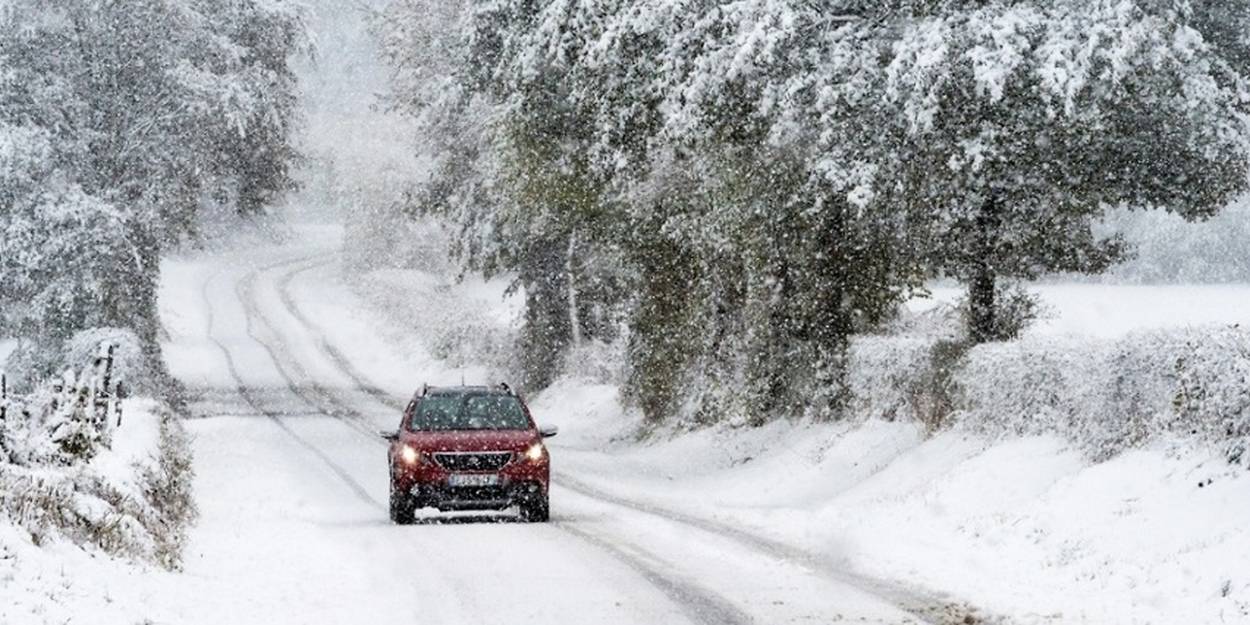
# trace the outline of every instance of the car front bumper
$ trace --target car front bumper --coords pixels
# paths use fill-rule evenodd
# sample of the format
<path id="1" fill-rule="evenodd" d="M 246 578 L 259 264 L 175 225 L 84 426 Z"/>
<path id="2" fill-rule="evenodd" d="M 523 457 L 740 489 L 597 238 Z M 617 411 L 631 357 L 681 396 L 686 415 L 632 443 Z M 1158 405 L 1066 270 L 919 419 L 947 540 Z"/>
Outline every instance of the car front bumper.
<path id="1" fill-rule="evenodd" d="M 443 483 L 418 483 L 413 485 L 409 491 L 420 507 L 433 507 L 442 510 L 498 510 L 540 499 L 546 497 L 546 488 L 542 483 L 535 481 L 515 481 L 504 485 L 480 487 L 451 487 Z"/>

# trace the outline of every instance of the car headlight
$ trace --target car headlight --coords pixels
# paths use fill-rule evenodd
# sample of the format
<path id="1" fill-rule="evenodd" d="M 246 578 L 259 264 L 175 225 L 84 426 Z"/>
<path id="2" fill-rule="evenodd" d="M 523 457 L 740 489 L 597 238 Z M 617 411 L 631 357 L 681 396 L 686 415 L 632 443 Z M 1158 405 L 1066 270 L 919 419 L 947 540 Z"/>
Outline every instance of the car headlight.
<path id="1" fill-rule="evenodd" d="M 534 443 L 523 453 L 526 459 L 532 462 L 538 462 L 542 460 L 546 457 L 546 451 L 544 446 L 540 443 Z"/>
<path id="2" fill-rule="evenodd" d="M 400 451 L 400 456 L 404 463 L 409 464 L 416 464 L 421 458 L 421 453 L 412 447 L 407 445 L 403 445 Z"/>

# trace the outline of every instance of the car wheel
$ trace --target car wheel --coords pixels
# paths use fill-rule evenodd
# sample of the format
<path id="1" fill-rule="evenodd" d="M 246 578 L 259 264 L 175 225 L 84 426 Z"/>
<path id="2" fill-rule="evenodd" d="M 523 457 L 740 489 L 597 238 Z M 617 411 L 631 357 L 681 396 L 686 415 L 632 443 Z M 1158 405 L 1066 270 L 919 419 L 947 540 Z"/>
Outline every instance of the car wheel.
<path id="1" fill-rule="evenodd" d="M 395 489 L 393 485 L 390 492 L 389 511 L 390 519 L 394 524 L 405 525 L 410 524 L 414 522 L 415 503 L 411 495 Z"/>
<path id="2" fill-rule="evenodd" d="M 522 504 L 520 508 L 521 517 L 525 521 L 538 523 L 547 522 L 549 519 L 549 498 L 544 496 Z"/>

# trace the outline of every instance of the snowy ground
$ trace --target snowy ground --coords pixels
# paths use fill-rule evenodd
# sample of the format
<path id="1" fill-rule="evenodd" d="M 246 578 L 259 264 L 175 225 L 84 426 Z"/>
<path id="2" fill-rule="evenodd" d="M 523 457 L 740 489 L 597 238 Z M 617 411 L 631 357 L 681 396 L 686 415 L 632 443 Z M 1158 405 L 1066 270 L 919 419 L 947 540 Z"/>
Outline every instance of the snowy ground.
<path id="1" fill-rule="evenodd" d="M 1128 453 L 1102 464 L 1091 464 L 1057 438 L 1033 437 L 995 444 L 950 432 L 927 439 L 916 425 L 870 421 L 860 427 L 776 424 L 750 431 L 711 430 L 684 435 L 672 441 L 647 445 L 617 443 L 608 450 L 564 450 L 562 472 L 591 488 L 729 526 L 812 553 L 825 562 L 878 579 L 897 580 L 957 596 L 1013 623 L 1238 623 L 1250 618 L 1250 579 L 1243 564 L 1250 555 L 1250 477 L 1207 450 L 1157 448 Z M 578 405 L 586 420 L 610 427 L 618 419 L 610 391 L 567 384 L 540 399 L 539 410 L 556 411 L 560 405 Z"/>
<path id="2" fill-rule="evenodd" d="M 1026 333 L 1040 335 L 1071 335 L 1112 338 L 1138 331 L 1180 327 L 1239 324 L 1250 328 L 1250 285 L 1236 284 L 1204 285 L 1137 285 L 1044 283 L 1029 286 L 1027 290 L 1038 295 L 1043 306 L 1043 315 Z M 951 305 L 966 294 L 962 289 L 950 285 L 932 288 L 931 298 L 910 301 L 909 308 L 917 312 L 930 309 L 939 304 Z"/>
<path id="3" fill-rule="evenodd" d="M 969 612 L 1003 623 L 1250 623 L 1250 480 L 1200 448 L 1159 446 L 1094 465 L 1058 440 L 1041 437 L 991 443 L 955 432 L 927 438 L 913 425 L 872 421 L 859 426 L 778 423 L 754 430 L 712 429 L 640 444 L 631 437 L 637 418 L 621 410 L 613 387 L 568 378 L 532 401 L 538 419 L 563 428 L 552 444 L 556 472 L 552 524 L 530 526 L 504 517 L 460 515 L 443 522 L 396 528 L 385 519 L 386 467 L 378 429 L 394 427 L 401 399 L 422 383 L 457 383 L 489 376 L 488 366 L 436 358 L 430 339 L 461 319 L 483 334 L 505 330 L 517 311 L 496 282 L 453 285 L 420 271 L 344 276 L 337 253 L 339 230 L 302 228 L 292 244 L 262 246 L 167 262 L 161 301 L 169 366 L 194 392 L 195 491 L 202 514 L 185 554 L 185 573 L 169 574 L 102 559 L 65 545 L 44 550 L 0 537 L 0 595 L 14 588 L 25 598 L 1 623 L 77 622 L 240 623 L 332 623 L 413 620 L 442 623 L 960 623 Z M 1043 331 L 1105 333 L 1163 323 L 1234 322 L 1249 291 L 1237 286 L 1209 290 L 1191 317 L 1178 309 L 1197 299 L 1135 286 L 1136 300 L 1110 288 L 1055 286 L 1049 288 L 1058 314 Z"/>
<path id="4" fill-rule="evenodd" d="M 1250 578 L 1242 565 L 1250 555 L 1250 478 L 1208 449 L 1164 442 L 1096 465 L 1057 438 L 1035 437 L 992 443 L 960 432 L 927 438 L 917 425 L 876 421 L 857 426 L 777 423 L 757 430 L 714 429 L 643 444 L 631 439 L 637 417 L 622 412 L 614 388 L 573 379 L 564 381 L 533 401 L 537 414 L 566 427 L 558 444 L 558 481 L 567 489 L 597 495 L 689 525 L 717 531 L 766 550 L 804 560 L 814 570 L 854 580 L 863 587 L 883 582 L 892 593 L 973 603 L 983 615 L 1014 623 L 1232 623 L 1250 619 Z M 1032 334 L 1115 337 L 1139 330 L 1250 322 L 1250 286 L 1127 286 L 1049 284 L 1034 287 L 1050 311 Z M 381 280 L 395 289 L 419 290 L 428 275 L 390 271 Z M 960 295 L 955 289 L 936 289 L 935 301 L 950 302 Z M 394 299 L 381 298 L 390 320 L 396 322 Z M 913 302 L 918 311 L 935 302 Z"/>
<path id="5" fill-rule="evenodd" d="M 85 550 L 67 539 L 52 535 L 41 545 L 34 544 L 30 533 L 4 520 L 0 520 L 0 624 L 45 623 L 133 623 L 158 613 L 144 606 L 173 576 L 153 566 L 136 564 L 128 560 L 111 557 L 93 549 Z M 151 400 L 133 399 L 126 402 L 126 412 L 123 425 L 115 430 L 112 446 L 93 458 L 86 471 L 103 477 L 129 497 L 142 498 L 137 467 L 152 465 L 159 435 L 159 417 Z"/>
<path id="6" fill-rule="evenodd" d="M 483 375 L 483 369 L 449 367 L 423 349 L 421 340 L 384 311 L 371 311 L 347 285 L 340 271 L 334 230 L 303 231 L 298 244 L 168 264 L 162 302 L 170 368 L 195 391 L 196 491 L 202 515 L 186 555 L 186 579 L 198 592 L 172 592 L 163 609 L 171 622 L 300 623 L 378 622 L 411 618 L 440 623 L 798 623 L 846 619 L 872 623 L 919 622 L 896 605 L 893 588 L 861 586 L 817 570 L 791 556 L 753 548 L 723 533 L 697 528 L 600 497 L 556 486 L 552 524 L 516 524 L 511 517 L 459 515 L 450 522 L 398 527 L 389 524 L 383 504 L 387 489 L 384 447 L 375 430 L 394 427 L 402 399 L 422 382 L 453 383 Z M 470 299 L 494 300 L 494 286 L 480 284 L 454 289 Z M 424 287 L 457 298 L 444 284 L 426 282 Z"/>

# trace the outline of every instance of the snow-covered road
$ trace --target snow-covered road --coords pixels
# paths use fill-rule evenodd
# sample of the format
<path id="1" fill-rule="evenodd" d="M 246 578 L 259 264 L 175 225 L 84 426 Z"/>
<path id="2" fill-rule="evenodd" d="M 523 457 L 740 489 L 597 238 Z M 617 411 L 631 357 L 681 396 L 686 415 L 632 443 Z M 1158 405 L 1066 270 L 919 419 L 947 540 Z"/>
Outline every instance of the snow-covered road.
<path id="1" fill-rule="evenodd" d="M 196 492 L 202 513 L 188 549 L 183 583 L 195 589 L 167 594 L 157 602 L 178 622 L 231 623 L 346 623 L 415 622 L 452 623 L 915 623 L 924 602 L 897 590 L 861 581 L 760 538 L 582 486 L 577 477 L 560 473 L 561 444 L 584 445 L 582 440 L 554 439 L 553 521 L 545 525 L 515 523 L 510 517 L 461 515 L 405 527 L 391 526 L 386 515 L 387 478 L 383 442 L 375 432 L 394 427 L 402 399 L 422 382 L 451 383 L 476 371 L 447 370 L 431 357 L 396 348 L 394 333 L 346 290 L 332 241 L 320 240 L 300 245 L 256 249 L 245 254 L 173 264 L 167 272 L 162 311 L 169 337 L 166 347 L 170 367 L 194 392 L 192 433 L 196 436 Z"/>

